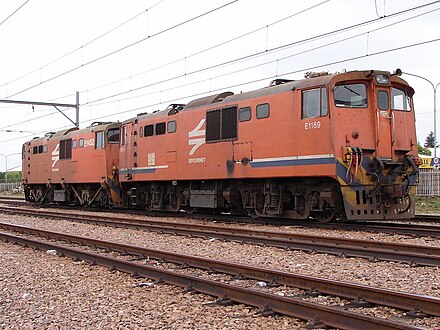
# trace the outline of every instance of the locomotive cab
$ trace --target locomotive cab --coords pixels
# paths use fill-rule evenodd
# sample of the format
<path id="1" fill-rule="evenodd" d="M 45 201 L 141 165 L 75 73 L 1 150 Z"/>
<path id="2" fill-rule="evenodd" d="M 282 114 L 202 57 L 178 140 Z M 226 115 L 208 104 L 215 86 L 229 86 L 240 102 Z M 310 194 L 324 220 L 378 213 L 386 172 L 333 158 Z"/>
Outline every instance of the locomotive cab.
<path id="1" fill-rule="evenodd" d="M 412 101 L 413 89 L 403 80 L 387 72 L 375 71 L 361 73 L 357 72 L 343 74 L 333 80 L 331 90 L 333 127 L 343 128 L 334 131 L 334 146 L 342 151 L 338 164 L 338 178 L 344 198 L 344 205 L 348 219 L 355 220 L 380 219 L 398 219 L 404 214 L 409 218 L 415 215 L 413 199 L 418 170 L 412 158 L 416 155 L 415 118 Z"/>

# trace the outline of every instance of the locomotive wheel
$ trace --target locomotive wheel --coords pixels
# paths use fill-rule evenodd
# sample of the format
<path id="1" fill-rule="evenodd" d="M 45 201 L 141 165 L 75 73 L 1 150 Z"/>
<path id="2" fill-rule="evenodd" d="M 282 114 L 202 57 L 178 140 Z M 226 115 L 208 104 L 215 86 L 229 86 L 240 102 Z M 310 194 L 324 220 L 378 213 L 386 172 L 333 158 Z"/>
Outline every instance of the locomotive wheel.
<path id="1" fill-rule="evenodd" d="M 152 208 L 151 210 L 151 207 L 149 203 L 145 203 L 143 204 L 143 208 L 146 212 L 147 210 L 147 213 L 151 212 Z"/>
<path id="2" fill-rule="evenodd" d="M 336 218 L 336 212 L 334 208 L 329 208 L 315 214 L 315 217 L 319 222 L 324 223 L 328 223 L 332 221 Z"/>
<path id="3" fill-rule="evenodd" d="M 246 209 L 246 214 L 251 217 L 255 219 L 259 218 L 259 214 L 257 213 L 255 209 L 251 208 L 253 209 L 248 209 L 250 208 Z"/>
<path id="4" fill-rule="evenodd" d="M 191 215 L 192 214 L 198 213 L 197 212 L 197 208 L 195 207 L 189 207 L 185 209 L 186 213 Z"/>

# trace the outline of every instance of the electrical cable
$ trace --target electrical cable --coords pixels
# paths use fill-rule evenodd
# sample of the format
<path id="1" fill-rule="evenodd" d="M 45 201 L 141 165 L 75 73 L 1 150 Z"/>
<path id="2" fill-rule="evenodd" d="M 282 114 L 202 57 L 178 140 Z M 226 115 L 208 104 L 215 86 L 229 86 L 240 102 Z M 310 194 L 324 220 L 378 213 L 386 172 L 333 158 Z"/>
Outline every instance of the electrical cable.
<path id="1" fill-rule="evenodd" d="M 213 79 L 240 72 L 246 70 L 251 69 L 279 61 L 312 51 L 322 48 L 334 45 L 338 43 L 356 38 L 363 35 L 381 30 L 400 23 L 406 22 L 411 19 L 417 18 L 430 13 L 440 10 L 440 7 L 435 9 L 431 10 L 400 21 L 391 23 L 387 25 L 365 32 L 339 40 L 315 47 L 295 54 L 289 55 L 279 59 L 273 60 L 235 71 L 206 79 L 188 84 L 189 85 L 205 81 L 211 79 Z M 232 61 L 228 61 L 223 63 L 217 64 L 190 72 L 168 78 L 163 80 L 150 83 L 149 84 L 134 88 L 114 94 L 106 96 L 80 104 L 83 105 L 90 105 L 100 101 L 130 93 L 160 84 L 206 71 L 226 65 L 232 64 Z M 273 50 L 272 49 L 260 52 L 259 53 L 261 55 L 265 55 Z M 235 59 L 233 63 L 239 60 Z M 286 47 L 280 46 L 284 49 Z"/>
<path id="2" fill-rule="evenodd" d="M 5 127 L 5 128 L 8 127 L 13 126 L 17 124 L 22 124 L 22 122 L 19 123 L 13 124 L 12 124 Z M 58 113 L 57 112 L 53 112 L 53 113 L 42 116 L 45 117 L 54 114 Z M 399 23 L 398 21 L 397 23 L 393 23 L 387 26 L 393 25 Z M 381 27 L 372 31 L 378 31 L 376 30 L 380 29 L 385 27 Z M 243 69 L 233 72 L 234 73 L 236 72 L 245 70 L 246 69 Z M 415 17 L 422 15 L 426 14 L 427 13 L 423 13 L 418 15 Z M 175 89 L 180 87 L 175 87 L 171 89 Z M 39 118 L 34 118 L 36 119 L 32 119 L 30 120 L 35 120 Z M 432 11 L 439 10 L 437 9 L 436 9 Z M 281 59 L 277 59 L 277 61 L 279 60 Z M 320 47 L 316 47 L 319 48 L 321 48 Z M 420 7 L 415 7 L 418 8 Z M 370 56 L 372 55 L 371 53 Z M 230 74 L 232 73 L 227 73 Z M 223 76 L 226 74 L 222 75 Z M 138 97 L 140 96 L 135 96 Z M 109 103 L 111 102 L 106 102 Z M 414 18 L 413 16 L 412 18 Z M 410 17 L 409 19 L 411 19 Z M 339 40 L 338 42 L 340 42 Z M 330 44 L 332 44 L 331 42 Z M 324 46 L 320 46 L 322 47 Z M 291 54 L 290 56 L 292 56 Z M 210 79 L 212 79 L 211 77 Z M 193 84 L 192 82 L 191 84 Z M 183 86 L 185 86 L 184 84 Z M 156 91 L 155 93 L 157 93 Z M 151 94 L 150 92 L 149 94 Z M 119 99 L 118 101 L 120 101 Z M 143 108 L 145 108 L 144 106 Z"/>
<path id="3" fill-rule="evenodd" d="M 384 19 L 380 18 L 378 19 L 374 19 L 360 23 L 336 30 L 322 34 L 298 41 L 280 46 L 272 49 L 259 52 L 252 54 L 226 62 L 204 69 L 203 71 L 218 67 L 253 58 L 259 56 L 268 54 L 272 52 L 284 50 L 285 49 L 328 37 L 334 35 L 354 29 L 367 25 L 373 24 Z M 237 37 L 226 41 L 184 57 L 150 69 L 134 75 L 95 87 L 80 92 L 82 93 L 88 92 L 115 84 L 142 75 L 178 62 L 200 54 L 248 35 L 266 28 L 266 26 L 260 28 Z M 397 16 L 435 4 L 440 2 L 440 1 L 435 1 L 430 3 L 397 12 L 385 17 L 386 20 Z M 291 15 L 279 21 L 281 21 L 286 19 L 294 15 Z M 278 20 L 271 25 L 278 23 Z M 188 76 L 188 72 L 186 74 L 182 76 Z M 305 9 L 307 10 L 313 8 L 313 7 Z M 196 71 L 197 74 L 200 71 Z M 324 4 L 321 3 L 317 5 Z"/>
<path id="4" fill-rule="evenodd" d="M 2 87 L 20 80 L 42 69 L 46 68 L 51 65 L 65 58 L 70 55 L 82 50 L 87 46 L 93 43 L 121 27 L 137 18 L 143 14 L 144 14 L 154 7 L 166 0 L 161 0 L 153 5 L 125 21 L 96 37 L 87 42 L 79 47 L 59 57 L 44 65 L 39 68 L 29 72 L 21 76 L 3 84 L 0 87 Z"/>
<path id="5" fill-rule="evenodd" d="M 299 15 L 324 4 L 331 0 L 327 0 L 322 2 L 295 13 L 289 15 L 285 17 L 256 29 L 219 43 L 191 54 L 155 67 L 142 72 L 131 75 L 128 77 L 116 80 L 99 86 L 93 87 L 81 92 L 88 92 L 92 91 L 118 83 L 124 81 L 137 77 L 156 70 L 169 66 L 196 56 L 238 40 L 263 30 L 268 27 L 273 26 L 286 20 Z"/>
<path id="6" fill-rule="evenodd" d="M 0 23 L 0 27 L 3 24 L 10 18 L 15 14 L 24 6 L 30 1 L 28 0 L 26 0 L 23 4 L 14 11 L 7 17 L 1 22 Z"/>
<path id="7" fill-rule="evenodd" d="M 237 2 L 239 0 L 234 0 L 228 3 L 227 3 L 203 13 L 186 20 L 160 31 L 136 41 L 117 49 L 93 59 L 85 63 L 78 66 L 72 68 L 66 71 L 51 77 L 38 83 L 28 87 L 7 97 L 8 98 L 15 96 L 51 81 L 83 68 L 89 65 L 104 59 L 146 41 L 184 25 L 191 22 L 217 11 Z"/>
<path id="8" fill-rule="evenodd" d="M 256 31 L 259 31 L 266 27 L 263 27 L 247 33 L 237 37 L 208 48 L 196 53 L 187 56 L 183 58 L 143 72 L 139 74 L 133 75 L 127 78 L 122 79 L 80 92 L 82 93 L 90 91 L 126 80 L 130 79 L 137 76 L 144 74 L 165 66 L 173 64 L 183 59 L 191 57 L 212 49 L 229 42 L 250 34 Z M 358 24 L 334 31 L 321 35 L 316 36 L 308 39 L 318 39 L 326 36 L 329 34 L 334 34 L 342 32 L 358 27 L 362 25 L 370 24 L 379 20 L 375 19 L 370 21 L 369 21 Z M 394 13 L 387 17 L 388 18 L 425 7 L 440 2 L 440 1 L 436 1 L 416 7 L 405 10 L 400 12 Z M 273 25 L 292 17 L 311 9 L 321 5 L 327 1 L 325 1 L 306 9 L 283 18 L 268 25 L 267 26 Z M 89 104 L 109 98 L 114 97 L 141 89 L 143 88 L 150 87 L 150 84 L 136 89 L 118 93 L 116 94 L 86 103 Z M 281 46 L 279 47 L 282 48 L 291 47 L 303 42 L 307 42 L 307 39 L 292 44 L 292 43 Z M 267 51 L 256 54 L 249 55 L 249 57 L 253 56 L 257 56 L 269 53 Z M 184 75 L 171 78 L 168 80 L 179 78 L 183 76 L 188 76 L 188 73 Z M 240 61 L 245 59 L 239 58 L 230 62 Z M 202 70 L 204 71 L 210 69 L 214 67 L 209 67 Z M 220 64 L 221 65 L 225 65 L 229 64 L 229 62 Z M 197 71 L 190 74 L 201 72 Z M 71 96 L 72 94 L 68 95 Z"/>
<path id="9" fill-rule="evenodd" d="M 367 54 L 352 57 L 334 61 L 321 64 L 279 74 L 275 75 L 268 76 L 250 81 L 244 82 L 239 83 L 225 87 L 220 88 L 191 95 L 187 95 L 169 100 L 156 103 L 118 112 L 117 114 L 111 114 L 104 116 L 97 117 L 86 121 L 82 121 L 81 123 L 93 121 L 96 121 L 100 119 L 122 114 L 141 110 L 155 106 L 171 103 L 175 103 L 175 102 L 180 100 L 203 95 L 210 93 L 222 91 L 232 88 L 234 88 L 263 81 L 267 81 L 276 78 L 280 76 L 285 76 L 330 66 L 343 63 L 384 54 L 402 50 L 415 47 L 426 45 L 432 43 L 439 42 L 440 38 L 430 40 L 408 45 L 398 47 Z"/>
<path id="10" fill-rule="evenodd" d="M 273 79 L 281 75 L 285 76 L 311 70 L 318 69 L 324 67 L 360 59 L 384 54 L 424 45 L 440 41 L 440 38 L 430 40 L 408 45 L 403 46 L 380 51 L 368 54 L 357 56 L 313 66 L 275 75 L 268 76 L 250 81 L 244 82 L 213 90 L 198 93 L 191 95 L 187 95 L 169 100 L 156 103 L 121 111 L 116 114 L 111 114 L 90 119 L 79 122 L 81 123 L 97 121 L 113 116 L 131 112 L 137 111 L 156 106 L 170 103 L 174 103 L 179 100 L 197 97 L 210 93 L 227 90 L 228 89 L 255 83 L 257 82 L 266 81 Z M 0 142 L 0 144 L 16 140 L 21 138 L 8 139 Z M 59 130 L 60 128 L 50 129 L 53 131 Z"/>

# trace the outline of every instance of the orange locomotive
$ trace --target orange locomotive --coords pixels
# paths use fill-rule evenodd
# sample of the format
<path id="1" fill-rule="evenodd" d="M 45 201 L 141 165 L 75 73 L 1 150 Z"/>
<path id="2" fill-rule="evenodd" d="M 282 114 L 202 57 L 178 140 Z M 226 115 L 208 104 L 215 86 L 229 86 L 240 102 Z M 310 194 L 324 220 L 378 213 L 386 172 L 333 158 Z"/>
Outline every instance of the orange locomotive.
<path id="1" fill-rule="evenodd" d="M 325 222 L 340 218 L 355 220 L 412 218 L 415 214 L 413 200 L 418 169 L 414 161 L 417 150 L 415 131 L 415 117 L 411 98 L 414 92 L 408 84 L 396 75 L 380 71 L 356 71 L 331 75 L 321 74 L 297 81 L 274 80 L 269 87 L 236 95 L 228 92 L 195 100 L 186 105 L 171 105 L 167 110 L 150 114 L 142 114 L 121 124 L 121 131 L 119 180 L 122 186 L 124 204 L 141 206 L 148 210 L 224 211 L 260 217 L 278 217 L 298 219 L 313 217 Z"/>
<path id="2" fill-rule="evenodd" d="M 23 155 L 22 174 L 24 184 L 26 200 L 36 202 L 54 202 L 75 204 L 84 206 L 97 205 L 111 207 L 115 204 L 121 204 L 120 191 L 117 174 L 119 143 L 119 123 L 93 123 L 89 128 L 83 129 L 74 128 L 63 131 L 47 133 L 44 138 L 36 138 L 24 144 L 22 151 Z"/>
<path id="3" fill-rule="evenodd" d="M 55 195 L 51 200 L 88 205 L 99 200 L 101 204 L 125 207 L 142 207 L 149 210 L 245 213 L 255 217 L 277 217 L 299 219 L 313 217 L 325 222 L 337 219 L 364 220 L 412 218 L 415 214 L 413 200 L 418 173 L 416 158 L 415 118 L 412 100 L 413 90 L 407 83 L 396 75 L 381 71 L 356 71 L 347 73 L 310 75 L 306 79 L 294 81 L 276 79 L 269 87 L 237 95 L 227 92 L 194 100 L 187 105 L 173 104 L 163 111 L 141 115 L 120 124 L 118 160 L 115 154 L 116 145 L 104 140 L 104 150 L 97 150 L 95 134 L 98 128 L 106 132 L 117 129 L 118 123 L 73 132 L 59 133 L 48 139 L 34 140 L 24 145 L 27 154 L 47 140 L 50 156 L 26 154 L 23 165 L 27 200 L 46 201 L 49 186 Z M 59 172 L 49 171 L 53 160 L 52 155 L 64 134 L 73 139 L 95 137 L 95 145 L 86 153 L 79 148 L 71 150 L 72 162 L 59 159 Z M 96 153 L 102 156 L 99 162 L 90 164 Z M 42 176 L 41 167 L 48 166 L 46 173 Z"/>

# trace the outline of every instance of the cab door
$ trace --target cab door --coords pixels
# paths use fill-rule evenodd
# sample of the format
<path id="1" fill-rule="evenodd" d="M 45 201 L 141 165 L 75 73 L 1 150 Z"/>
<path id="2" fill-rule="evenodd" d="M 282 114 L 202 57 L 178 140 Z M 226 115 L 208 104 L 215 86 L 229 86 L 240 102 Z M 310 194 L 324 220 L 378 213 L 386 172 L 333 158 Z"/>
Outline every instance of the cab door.
<path id="1" fill-rule="evenodd" d="M 128 124 L 123 124 L 120 128 L 120 137 L 119 160 L 119 165 L 120 169 L 119 174 L 119 178 L 120 182 L 124 181 L 129 177 L 130 173 L 130 168 L 129 170 L 130 164 L 130 158 L 129 160 L 130 152 L 130 147 L 127 140 L 127 128 Z"/>
<path id="2" fill-rule="evenodd" d="M 393 145 L 395 141 L 395 136 L 393 128 L 394 115 L 391 109 L 390 105 L 389 88 L 385 87 L 375 86 L 375 108 L 376 130 L 376 153 L 380 158 L 387 159 L 392 159 L 392 153 Z"/>
<path id="3" fill-rule="evenodd" d="M 413 149 L 416 153 L 416 135 L 414 122 L 415 120 L 414 112 L 411 98 L 413 94 L 413 90 L 407 87 L 397 85 L 397 84 L 392 86 L 390 95 L 391 97 L 392 124 L 393 140 L 393 149 L 398 152 L 405 154 Z"/>

